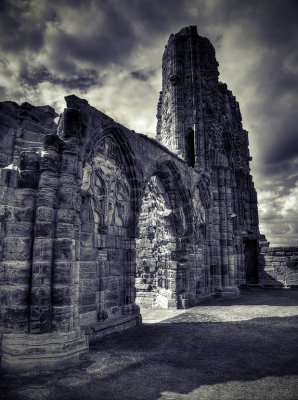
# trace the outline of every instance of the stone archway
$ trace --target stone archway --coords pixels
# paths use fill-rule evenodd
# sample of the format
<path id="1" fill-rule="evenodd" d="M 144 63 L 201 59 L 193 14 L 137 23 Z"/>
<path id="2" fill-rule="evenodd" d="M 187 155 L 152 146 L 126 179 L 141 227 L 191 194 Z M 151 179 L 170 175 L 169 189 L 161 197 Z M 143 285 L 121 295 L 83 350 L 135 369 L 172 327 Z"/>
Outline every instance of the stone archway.
<path id="1" fill-rule="evenodd" d="M 172 308 L 187 306 L 185 301 L 182 305 L 181 296 L 185 299 L 188 288 L 188 258 L 186 253 L 187 237 L 191 228 L 188 212 L 188 201 L 186 201 L 186 192 L 182 186 L 179 174 L 175 168 L 174 164 L 165 162 L 161 165 L 148 181 L 144 191 L 141 210 L 139 218 L 139 235 L 136 241 L 136 302 L 140 307 L 147 308 L 153 307 Z"/>
<path id="2" fill-rule="evenodd" d="M 79 309 L 81 326 L 94 328 L 97 322 L 105 322 L 129 319 L 130 314 L 134 319 L 139 310 L 134 303 L 134 242 L 131 238 L 134 222 L 133 217 L 134 194 L 136 178 L 132 181 L 133 176 L 132 167 L 125 158 L 123 147 L 119 137 L 120 133 L 116 131 L 107 133 L 97 140 L 84 162 L 82 184 L 80 191 L 82 202 L 81 208 L 80 255 Z"/>

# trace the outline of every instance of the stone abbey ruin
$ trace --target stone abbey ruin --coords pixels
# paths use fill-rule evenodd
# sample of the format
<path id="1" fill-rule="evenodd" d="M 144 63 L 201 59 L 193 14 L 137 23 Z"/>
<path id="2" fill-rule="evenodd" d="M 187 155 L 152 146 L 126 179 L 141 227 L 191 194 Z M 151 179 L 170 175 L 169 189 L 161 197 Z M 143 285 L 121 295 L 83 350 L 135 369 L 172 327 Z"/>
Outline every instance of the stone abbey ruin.
<path id="1" fill-rule="evenodd" d="M 270 249 L 264 235 L 259 232 L 257 197 L 249 166 L 248 134 L 242 127 L 239 105 L 227 86 L 218 80 L 218 65 L 213 47 L 208 39 L 199 36 L 195 27 L 191 26 L 170 37 L 163 56 L 162 87 L 158 104 L 156 140 L 127 129 L 74 95 L 65 97 L 67 106 L 56 125 L 54 120 L 57 115 L 50 106 L 33 106 L 27 103 L 4 102 L 0 104 L 1 153 L 0 157 L 1 177 L 0 185 L 1 223 L 1 308 L 2 364 L 4 368 L 55 368 L 79 361 L 81 355 L 88 351 L 88 340 L 141 324 L 141 307 L 186 308 L 198 305 L 202 299 L 212 296 L 238 296 L 240 285 L 249 283 L 275 285 L 283 285 L 297 282 L 297 248 Z"/>

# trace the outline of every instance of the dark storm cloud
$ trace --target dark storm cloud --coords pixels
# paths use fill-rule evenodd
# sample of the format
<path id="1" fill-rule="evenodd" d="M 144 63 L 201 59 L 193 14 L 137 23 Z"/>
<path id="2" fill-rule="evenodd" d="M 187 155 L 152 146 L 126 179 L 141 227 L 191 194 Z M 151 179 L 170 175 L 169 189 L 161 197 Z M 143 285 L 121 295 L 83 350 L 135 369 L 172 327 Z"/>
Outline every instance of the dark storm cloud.
<path id="1" fill-rule="evenodd" d="M 289 162 L 293 159 L 298 156 L 298 135 L 297 114 L 295 118 L 295 110 L 292 115 L 288 115 L 283 116 L 283 120 L 279 122 L 276 128 L 275 138 L 271 139 L 272 141 L 272 145 L 269 145 L 269 150 L 265 161 L 269 164 L 285 162 L 285 161 Z"/>
<path id="2" fill-rule="evenodd" d="M 121 2 L 122 6 L 124 6 L 131 16 L 132 25 L 137 21 L 140 26 L 142 26 L 143 38 L 146 42 L 160 34 L 166 33 L 169 36 L 171 28 L 176 28 L 177 24 L 182 28 L 181 24 L 185 24 L 185 21 L 193 18 L 193 9 L 189 6 L 194 6 L 198 8 L 202 14 L 206 7 L 206 2 L 202 1 L 176 0 L 165 0 L 161 1 L 151 0 L 144 1 L 138 0 L 129 0 L 125 2 Z"/>
<path id="3" fill-rule="evenodd" d="M 160 76 L 161 59 L 164 47 L 171 33 L 175 33 L 185 26 L 197 25 L 199 35 L 208 37 L 214 45 L 219 63 L 220 79 L 226 83 L 240 103 L 245 129 L 249 129 L 250 147 L 253 158 L 252 166 L 258 191 L 260 195 L 260 207 L 268 232 L 278 240 L 278 224 L 283 227 L 285 239 L 298 230 L 293 221 L 298 220 L 298 214 L 286 206 L 288 198 L 298 198 L 297 180 L 298 160 L 297 137 L 298 45 L 298 0 L 97 0 L 2 0 L 0 16 L 0 71 L 3 77 L 0 82 L 0 97 L 19 102 L 27 101 L 41 105 L 47 103 L 62 109 L 64 105 L 63 96 L 69 90 L 87 98 L 90 104 L 105 111 L 120 122 L 138 131 L 154 135 L 156 105 L 161 87 Z"/>
<path id="4" fill-rule="evenodd" d="M 56 75 L 48 71 L 48 70 L 45 66 L 41 66 L 29 68 L 26 64 L 20 74 L 21 82 L 31 86 L 35 86 L 42 82 L 48 82 L 54 85 L 60 85 L 68 89 L 79 89 L 83 91 L 88 89 L 96 85 L 100 85 L 100 82 L 97 71 L 91 70 L 80 70 L 79 74 L 75 75 L 72 75 L 68 78 L 63 78 Z"/>
<path id="5" fill-rule="evenodd" d="M 111 62 L 119 62 L 131 52 L 135 45 L 137 38 L 134 33 L 128 20 L 118 12 L 116 5 L 109 1 L 99 2 L 86 1 L 82 5 L 81 21 L 79 17 L 73 21 L 69 19 L 68 24 L 74 24 L 76 29 L 69 31 L 65 30 L 63 26 L 59 26 L 53 38 L 53 45 L 57 53 L 68 55 L 75 59 L 84 61 L 95 62 L 99 65 L 105 65 Z M 67 14 L 73 12 L 73 6 L 70 1 L 61 12 Z M 89 2 L 91 9 L 88 9 Z M 98 18 L 98 24 L 95 22 Z"/>
<path id="6" fill-rule="evenodd" d="M 1 0 L 0 27 L 0 36 L 2 49 L 13 53 L 26 49 L 34 51 L 41 49 L 44 44 L 45 25 L 46 21 L 55 20 L 55 12 L 49 8 L 45 13 L 45 9 L 36 7 L 41 12 L 37 12 L 31 1 L 11 0 Z"/>
<path id="7" fill-rule="evenodd" d="M 152 70 L 136 70 L 138 71 L 133 71 L 131 72 L 131 76 L 135 79 L 146 82 L 154 73 L 154 71 Z"/>

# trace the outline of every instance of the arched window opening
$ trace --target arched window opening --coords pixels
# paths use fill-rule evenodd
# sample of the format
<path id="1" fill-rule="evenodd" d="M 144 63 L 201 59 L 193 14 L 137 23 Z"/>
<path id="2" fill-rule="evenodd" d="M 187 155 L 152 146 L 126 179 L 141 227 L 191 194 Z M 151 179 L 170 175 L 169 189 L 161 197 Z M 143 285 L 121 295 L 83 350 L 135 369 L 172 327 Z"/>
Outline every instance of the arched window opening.
<path id="1" fill-rule="evenodd" d="M 195 163 L 195 152 L 194 137 L 194 133 L 193 129 L 189 128 L 186 135 L 185 140 L 186 159 L 189 165 L 193 167 L 194 167 Z"/>

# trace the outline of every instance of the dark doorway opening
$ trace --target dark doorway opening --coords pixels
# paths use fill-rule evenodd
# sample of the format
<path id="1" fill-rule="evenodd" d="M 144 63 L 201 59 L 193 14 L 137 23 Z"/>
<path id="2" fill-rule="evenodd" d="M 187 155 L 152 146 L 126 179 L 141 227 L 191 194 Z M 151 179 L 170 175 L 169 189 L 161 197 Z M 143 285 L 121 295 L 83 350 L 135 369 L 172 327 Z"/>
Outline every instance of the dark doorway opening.
<path id="1" fill-rule="evenodd" d="M 245 262 L 246 282 L 249 283 L 257 283 L 258 281 L 258 259 L 257 240 L 244 240 L 244 254 Z"/>

